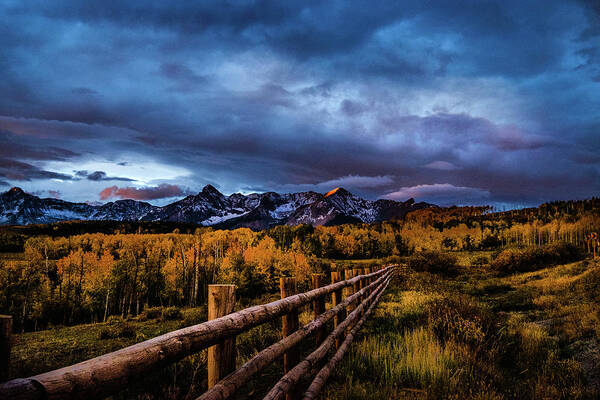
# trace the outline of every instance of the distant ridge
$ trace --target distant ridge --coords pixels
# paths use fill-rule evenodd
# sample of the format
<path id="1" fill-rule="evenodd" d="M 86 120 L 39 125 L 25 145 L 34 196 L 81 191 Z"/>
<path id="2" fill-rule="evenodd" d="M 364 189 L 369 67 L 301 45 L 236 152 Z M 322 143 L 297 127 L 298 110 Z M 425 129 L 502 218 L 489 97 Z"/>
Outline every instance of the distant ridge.
<path id="1" fill-rule="evenodd" d="M 50 198 L 41 198 L 27 193 L 18 187 L 14 187 L 0 195 L 0 225 L 19 225 L 47 223 L 76 220 L 153 221 L 179 222 L 232 229 L 240 227 L 246 227 L 257 230 L 269 228 L 276 225 L 288 225 L 309 224 L 314 226 L 361 222 L 366 223 L 380 222 L 395 218 L 403 218 L 408 212 L 434 206 L 425 202 L 417 203 L 412 199 L 402 202 L 387 200 L 372 201 L 363 199 L 342 188 L 336 188 L 324 195 L 313 191 L 281 194 L 270 192 L 245 195 L 235 193 L 229 196 L 224 195 L 211 185 L 207 185 L 198 193 L 161 207 L 152 205 L 146 202 L 131 200 L 120 200 L 99 205 L 84 203 L 76 203 Z"/>

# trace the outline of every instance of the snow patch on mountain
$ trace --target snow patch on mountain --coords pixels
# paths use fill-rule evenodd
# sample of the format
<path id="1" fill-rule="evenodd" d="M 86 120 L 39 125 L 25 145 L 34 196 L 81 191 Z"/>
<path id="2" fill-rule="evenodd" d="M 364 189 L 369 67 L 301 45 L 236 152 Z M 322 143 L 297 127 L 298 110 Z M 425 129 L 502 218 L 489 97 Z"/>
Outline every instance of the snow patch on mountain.
<path id="1" fill-rule="evenodd" d="M 231 213 L 225 214 L 221 216 L 213 216 L 201 222 L 201 225 L 207 226 L 211 226 L 231 219 L 234 218 L 242 216 L 248 213 L 249 212 L 245 212 L 241 213 Z"/>
<path id="2" fill-rule="evenodd" d="M 272 192 L 243 195 L 238 192 L 226 197 L 213 186 L 207 185 L 199 194 L 188 196 L 176 202 L 160 207 L 145 202 L 130 200 L 121 200 L 100 205 L 87 203 L 74 203 L 51 198 L 42 199 L 27 193 L 18 188 L 13 188 L 0 195 L 0 224 L 52 223 L 57 221 L 78 220 L 155 221 L 168 221 L 192 223 L 200 225 L 230 228 L 249 227 L 253 229 L 263 229 L 280 224 L 296 225 L 300 224 L 323 225 L 357 222 L 372 223 L 394 218 L 401 218 L 409 211 L 432 206 L 425 203 L 416 203 L 411 199 L 403 203 L 391 200 L 369 201 L 356 196 L 342 188 L 337 188 L 324 195 L 313 191 L 284 194 Z"/>

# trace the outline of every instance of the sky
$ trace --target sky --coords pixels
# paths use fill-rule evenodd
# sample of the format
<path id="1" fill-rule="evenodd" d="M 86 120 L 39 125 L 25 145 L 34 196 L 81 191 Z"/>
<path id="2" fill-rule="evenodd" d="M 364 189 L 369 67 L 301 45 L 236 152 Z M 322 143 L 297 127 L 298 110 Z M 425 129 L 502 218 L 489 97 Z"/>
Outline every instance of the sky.
<path id="1" fill-rule="evenodd" d="M 600 194 L 600 1 L 335 1 L 109 1 L 103 2 L 2 0 L 0 8 L 0 192 L 16 185 L 39 196 L 93 202 L 132 198 L 161 205 L 198 191 L 209 183 L 224 193 L 326 191 L 341 186 L 364 198 L 427 201 L 442 205 L 492 204 L 500 208 L 535 205 L 551 200 L 588 198 Z"/>

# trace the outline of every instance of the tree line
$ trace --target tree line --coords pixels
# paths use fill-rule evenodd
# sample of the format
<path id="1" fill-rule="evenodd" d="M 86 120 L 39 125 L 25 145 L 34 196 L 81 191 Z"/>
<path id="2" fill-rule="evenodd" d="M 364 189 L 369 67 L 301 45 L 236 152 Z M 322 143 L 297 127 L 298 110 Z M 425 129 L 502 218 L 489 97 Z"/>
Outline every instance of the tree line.
<path id="1" fill-rule="evenodd" d="M 494 249 L 505 246 L 541 246 L 558 242 L 567 243 L 583 248 L 590 253 L 594 253 L 588 236 L 594 232 L 600 232 L 600 199 L 593 199 L 578 201 L 562 201 L 543 204 L 539 207 L 501 212 L 492 212 L 492 207 L 466 207 L 434 208 L 419 210 L 408 214 L 400 229 L 401 236 L 410 250 L 479 250 Z"/>
<path id="2" fill-rule="evenodd" d="M 268 231 L 255 232 L 245 228 L 228 231 L 224 230 L 198 229 L 193 233 L 182 233 L 177 230 L 168 234 L 111 234 L 95 233 L 64 237 L 34 236 L 25 241 L 23 253 L 4 260 L 0 269 L 0 312 L 11 314 L 22 329 L 40 329 L 52 324 L 69 324 L 104 321 L 111 315 L 138 315 L 145 307 L 160 306 L 197 306 L 205 303 L 208 283 L 236 283 L 238 295 L 246 299 L 277 291 L 279 276 L 295 276 L 303 283 L 311 272 L 329 271 L 331 266 L 321 258 L 380 258 L 398 254 L 394 232 L 389 226 L 380 228 L 347 226 L 314 228 L 310 226 L 277 227 Z"/>

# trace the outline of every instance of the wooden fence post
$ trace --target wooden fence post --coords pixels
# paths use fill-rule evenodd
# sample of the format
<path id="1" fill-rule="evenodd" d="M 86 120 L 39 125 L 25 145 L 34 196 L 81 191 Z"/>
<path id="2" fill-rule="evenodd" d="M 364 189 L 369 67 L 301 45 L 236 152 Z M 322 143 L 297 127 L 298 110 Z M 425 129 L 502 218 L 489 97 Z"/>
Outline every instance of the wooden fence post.
<path id="1" fill-rule="evenodd" d="M 298 329 L 299 322 L 298 317 L 300 311 L 296 310 L 282 317 L 282 337 L 287 337 Z M 284 373 L 285 374 L 291 370 L 300 361 L 298 347 L 291 349 L 284 353 L 283 361 Z M 280 280 L 281 299 L 297 294 L 297 283 L 295 278 L 282 278 Z M 287 392 L 286 396 L 286 400 L 292 400 L 298 397 L 293 394 Z"/>
<path id="2" fill-rule="evenodd" d="M 335 307 L 342 302 L 342 290 L 339 290 L 332 293 L 332 307 Z M 345 316 L 343 311 L 341 311 L 335 315 L 333 320 L 334 330 L 340 322 L 344 320 Z M 341 277 L 341 272 L 337 271 L 331 271 L 331 283 L 333 284 L 338 282 L 342 280 Z M 336 340 L 336 351 L 342 343 L 342 340 L 338 337 Z"/>
<path id="3" fill-rule="evenodd" d="M 360 281 L 359 285 L 359 289 L 362 290 L 366 285 L 367 281 L 368 280 L 364 279 Z M 358 271 L 360 271 L 359 274 L 363 275 L 367 273 L 366 270 L 366 268 L 363 268 Z"/>
<path id="4" fill-rule="evenodd" d="M 353 287 L 354 293 L 355 293 L 359 291 L 362 287 L 363 282 L 362 280 L 354 284 L 354 289 Z M 362 269 L 358 268 L 355 268 L 353 274 L 354 277 L 358 276 L 362 274 Z M 359 298 L 357 305 L 362 301 L 362 298 Z"/>
<path id="5" fill-rule="evenodd" d="M 282 336 L 287 337 L 298 329 L 298 311 L 294 311 L 282 317 Z M 297 284 L 295 278 L 280 278 L 280 290 L 282 299 L 293 295 L 297 294 Z M 298 353 L 295 348 L 283 354 L 284 356 L 284 373 L 286 373 L 298 363 Z"/>
<path id="6" fill-rule="evenodd" d="M 343 289 L 343 295 L 344 299 L 350 296 L 354 293 L 354 286 L 348 286 Z M 348 280 L 354 277 L 354 271 L 351 269 L 346 269 L 344 272 L 344 280 Z M 352 311 L 354 309 L 353 305 L 348 305 L 346 308 L 346 315 L 349 315 Z"/>
<path id="7" fill-rule="evenodd" d="M 313 311 L 314 319 L 318 318 L 321 314 L 325 312 L 325 298 L 321 297 L 313 301 Z M 312 274 L 312 288 L 315 289 L 324 286 L 324 276 L 321 274 Z M 317 345 L 320 345 L 325 338 L 325 327 L 323 326 L 316 332 L 315 336 Z"/>
<path id="8" fill-rule="evenodd" d="M 3 382 L 9 379 L 10 360 L 11 350 L 12 321 L 12 316 L 4 315 L 0 315 L 0 382 Z"/>
<path id="9" fill-rule="evenodd" d="M 355 277 L 361 275 L 361 269 L 357 268 L 356 268 L 354 269 L 353 270 L 353 277 Z M 362 281 L 354 284 L 354 293 L 358 292 L 359 291 L 361 287 L 360 286 Z"/>
<path id="10" fill-rule="evenodd" d="M 350 269 L 346 270 L 346 274 L 345 279 L 347 280 L 355 277 L 359 275 L 359 269 Z M 354 283 L 353 285 L 348 287 L 348 293 L 346 297 L 350 296 L 358 292 L 359 288 L 359 283 Z M 347 316 L 358 307 L 362 299 L 358 298 L 354 304 L 347 307 Z M 352 326 L 350 324 L 346 330 L 346 336 L 350 331 Z"/>
<path id="11" fill-rule="evenodd" d="M 208 349 L 208 388 L 210 389 L 222 379 L 236 368 L 236 360 L 235 337 L 225 340 L 213 346 Z M 212 284 L 208 286 L 208 320 L 212 320 L 224 316 L 233 312 L 235 303 L 235 285 Z"/>

